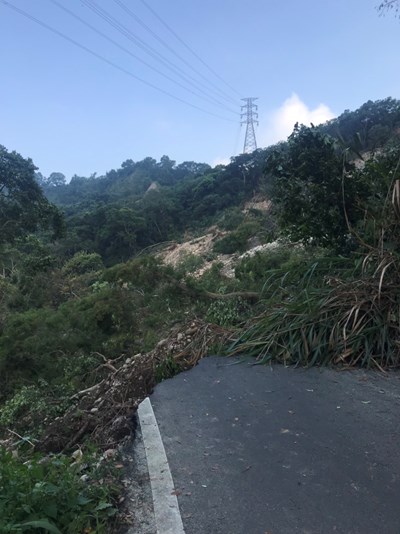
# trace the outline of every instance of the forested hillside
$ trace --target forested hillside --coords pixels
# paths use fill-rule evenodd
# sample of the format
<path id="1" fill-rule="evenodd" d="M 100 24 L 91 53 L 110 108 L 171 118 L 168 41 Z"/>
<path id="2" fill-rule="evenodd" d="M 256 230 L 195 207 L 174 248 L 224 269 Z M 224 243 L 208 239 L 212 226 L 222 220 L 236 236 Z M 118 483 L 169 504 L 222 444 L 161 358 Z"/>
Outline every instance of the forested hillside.
<path id="1" fill-rule="evenodd" d="M 67 237 L 62 243 L 63 253 L 70 255 L 82 249 L 100 254 L 106 265 L 126 260 L 142 249 L 150 245 L 176 238 L 186 230 L 198 230 L 212 223 L 225 209 L 240 205 L 259 192 L 268 195 L 272 183 L 265 171 L 265 164 L 274 148 L 270 147 L 249 154 L 244 154 L 234 157 L 229 165 L 212 168 L 205 163 L 185 162 L 177 164 L 164 155 L 159 162 L 150 157 L 138 162 L 127 160 L 116 170 L 112 170 L 102 177 L 91 176 L 87 178 L 74 176 L 67 185 L 62 174 L 54 173 L 45 179 L 39 172 L 36 176 L 48 199 L 64 211 L 67 223 Z M 400 128 L 400 103 L 391 98 L 376 102 L 368 102 L 354 112 L 346 111 L 335 119 L 315 129 L 318 133 L 331 136 L 336 142 L 335 148 L 339 151 L 346 151 L 350 160 L 387 145 Z M 282 142 L 279 148 L 284 152 L 288 144 Z"/>
<path id="2" fill-rule="evenodd" d="M 237 156 L 228 166 L 220 166 L 213 169 L 207 164 L 187 162 L 177 165 L 165 155 L 157 163 L 152 157 L 136 163 L 131 160 L 125 161 L 118 170 L 112 170 L 103 177 L 73 177 L 69 184 L 54 184 L 38 176 L 48 199 L 64 210 L 69 231 L 64 246 L 69 254 L 83 248 L 88 251 L 99 253 L 107 264 L 128 259 L 141 249 L 153 244 L 176 238 L 187 229 L 194 230 L 207 225 L 218 214 L 228 207 L 239 206 L 246 198 L 250 198 L 259 189 L 265 157 L 265 150 L 253 154 Z"/>
<path id="3" fill-rule="evenodd" d="M 232 158 L 230 164 L 213 168 L 204 163 L 186 162 L 178 164 L 164 155 L 159 162 L 149 157 L 137 163 L 129 159 L 103 176 L 73 177 L 69 184 L 58 171 L 46 177 L 37 172 L 33 162 L 1 146 L 0 157 L 0 532 L 33 532 L 40 528 L 53 532 L 112 532 L 120 490 L 115 461 L 104 461 L 103 450 L 116 446 L 129 431 L 138 398 L 158 381 L 194 364 L 211 345 L 229 353 L 245 352 L 265 361 L 315 365 L 327 364 L 383 368 L 400 366 L 399 352 L 400 192 L 400 102 L 391 98 L 366 104 L 319 127 L 297 125 L 286 142 Z M 165 243 L 188 241 L 208 232 L 213 237 L 206 255 L 182 254 L 174 265 L 164 262 L 160 253 Z M 121 368 L 130 381 L 122 397 L 115 389 L 107 411 L 89 403 L 87 396 L 102 384 L 107 392 Z M 154 353 L 171 330 L 189 342 L 191 358 L 177 341 L 169 353 Z M 232 272 L 228 275 L 223 266 L 228 254 Z M 143 366 L 154 357 L 148 367 L 131 367 L 136 360 Z"/>

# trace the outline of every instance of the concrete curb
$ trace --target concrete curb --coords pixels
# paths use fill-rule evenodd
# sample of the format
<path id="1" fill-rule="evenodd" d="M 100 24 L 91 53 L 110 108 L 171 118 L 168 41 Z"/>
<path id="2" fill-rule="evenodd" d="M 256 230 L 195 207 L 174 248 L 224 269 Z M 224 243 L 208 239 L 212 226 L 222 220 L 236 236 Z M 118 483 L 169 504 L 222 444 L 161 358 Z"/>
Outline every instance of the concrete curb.
<path id="1" fill-rule="evenodd" d="M 138 412 L 138 417 L 140 422 L 147 461 L 152 491 L 157 534 L 185 534 L 181 517 L 177 498 L 174 492 L 174 484 L 162 440 L 152 406 L 148 397 L 139 405 Z"/>

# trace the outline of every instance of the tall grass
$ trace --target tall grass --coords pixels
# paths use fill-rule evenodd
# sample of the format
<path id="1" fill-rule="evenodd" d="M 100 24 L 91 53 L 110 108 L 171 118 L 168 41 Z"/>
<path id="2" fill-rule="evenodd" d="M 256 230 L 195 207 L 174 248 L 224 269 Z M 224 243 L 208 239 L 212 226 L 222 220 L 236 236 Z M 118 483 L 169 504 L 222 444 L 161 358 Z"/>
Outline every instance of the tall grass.
<path id="1" fill-rule="evenodd" d="M 383 368 L 399 366 L 400 362 L 400 282 L 399 259 L 394 253 L 376 254 L 372 252 L 363 258 L 351 259 L 339 258 L 323 258 L 309 265 L 302 274 L 276 270 L 270 273 L 264 292 L 265 311 L 251 322 L 231 347 L 232 353 L 245 352 L 256 357 L 261 364 L 273 360 L 285 363 L 305 366 L 333 364 Z M 293 283 L 289 283 L 294 276 L 298 279 Z"/>

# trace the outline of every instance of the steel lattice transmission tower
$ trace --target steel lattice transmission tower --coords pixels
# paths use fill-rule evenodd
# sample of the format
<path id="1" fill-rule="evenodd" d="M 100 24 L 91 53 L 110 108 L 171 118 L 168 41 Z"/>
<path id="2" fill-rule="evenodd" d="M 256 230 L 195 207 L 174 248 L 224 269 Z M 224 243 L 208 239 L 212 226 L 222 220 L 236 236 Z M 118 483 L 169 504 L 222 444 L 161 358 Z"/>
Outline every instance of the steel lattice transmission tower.
<path id="1" fill-rule="evenodd" d="M 241 125 L 246 124 L 246 131 L 244 144 L 243 153 L 250 153 L 257 149 L 257 145 L 255 133 L 254 124 L 259 125 L 258 118 L 258 112 L 257 114 L 258 106 L 253 102 L 259 98 L 256 97 L 250 97 L 241 99 L 246 103 L 241 106 Z"/>

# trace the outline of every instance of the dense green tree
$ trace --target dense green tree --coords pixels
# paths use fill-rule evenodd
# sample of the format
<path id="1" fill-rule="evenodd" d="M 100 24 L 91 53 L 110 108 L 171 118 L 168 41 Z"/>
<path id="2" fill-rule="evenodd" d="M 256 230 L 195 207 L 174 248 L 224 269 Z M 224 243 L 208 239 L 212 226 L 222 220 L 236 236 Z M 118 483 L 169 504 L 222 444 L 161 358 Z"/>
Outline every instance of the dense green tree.
<path id="1" fill-rule="evenodd" d="M 357 232 L 362 238 L 363 242 L 373 247 L 379 247 L 381 254 L 384 250 L 400 252 L 399 222 L 400 218 L 398 190 L 399 178 L 400 143 L 393 145 L 376 153 L 366 161 L 364 165 L 353 173 L 353 179 L 364 184 L 366 194 L 359 200 L 363 216 L 357 223 Z"/>
<path id="2" fill-rule="evenodd" d="M 137 234 L 143 228 L 144 222 L 137 212 L 129 207 L 116 207 L 104 208 L 104 216 L 105 214 L 104 224 L 100 227 L 96 233 L 96 238 L 97 248 L 100 254 L 109 261 L 122 261 L 131 257 L 137 249 Z"/>
<path id="3" fill-rule="evenodd" d="M 101 255 L 107 264 L 124 261 L 131 257 L 139 247 L 137 243 L 138 234 L 142 234 L 145 223 L 138 208 L 134 209 L 129 207 L 115 204 L 99 205 L 70 219 L 70 234 L 69 251 L 73 252 L 84 249 L 89 252 L 95 252 Z M 74 241 L 77 246 L 72 246 Z"/>
<path id="4" fill-rule="evenodd" d="M 52 172 L 46 181 L 46 185 L 52 187 L 58 187 L 66 184 L 66 178 L 64 174 L 60 172 Z"/>
<path id="5" fill-rule="evenodd" d="M 146 225 L 141 240 L 142 246 L 159 242 L 165 241 L 171 238 L 175 229 L 180 226 L 180 214 L 178 206 L 173 198 L 169 195 L 161 194 L 157 191 L 150 191 L 143 199 L 141 208 L 141 212 Z"/>
<path id="6" fill-rule="evenodd" d="M 53 227 L 55 237 L 62 233 L 62 219 L 58 210 L 48 202 L 35 178 L 35 167 L 31 159 L 25 159 L 19 154 L 15 152 L 8 152 L 5 147 L 0 146 L 0 243 L 11 242 L 18 237 L 34 232 L 41 227 Z"/>
<path id="7" fill-rule="evenodd" d="M 211 166 L 205 163 L 199 163 L 192 161 L 185 161 L 175 167 L 178 172 L 182 172 L 182 177 L 189 175 L 196 176 L 203 175 L 211 170 Z"/>
<path id="8" fill-rule="evenodd" d="M 373 150 L 377 147 L 381 147 L 387 143 L 392 137 L 396 136 L 396 132 L 400 126 L 400 101 L 389 97 L 378 101 L 368 101 L 355 111 L 346 110 L 338 117 L 329 121 L 325 124 L 318 127 L 318 131 L 332 136 L 339 140 L 344 148 L 349 147 L 355 149 L 355 152 Z"/>
<path id="9" fill-rule="evenodd" d="M 362 195 L 363 183 L 348 175 L 352 167 L 336 153 L 334 140 L 318 132 L 316 128 L 296 125 L 294 131 L 288 140 L 287 150 L 277 150 L 271 154 L 267 162 L 267 169 L 275 178 L 273 190 L 273 198 L 279 218 L 280 226 L 284 233 L 294 240 L 309 241 L 322 246 L 343 246 L 349 234 L 348 222 L 353 224 L 361 215 L 358 206 L 358 197 Z"/>
<path id="10" fill-rule="evenodd" d="M 265 163 L 267 152 L 266 150 L 259 149 L 250 154 L 241 154 L 235 157 L 231 158 L 231 163 L 227 166 L 227 171 L 241 179 L 243 182 L 243 189 L 248 193 L 254 193 L 259 187 L 262 174 L 262 170 Z"/>
<path id="11" fill-rule="evenodd" d="M 157 175 L 157 180 L 160 184 L 165 185 L 173 185 L 175 181 L 175 169 L 174 169 L 176 162 L 170 159 L 167 155 L 163 155 L 160 159 L 160 161 L 157 165 L 158 170 Z"/>

